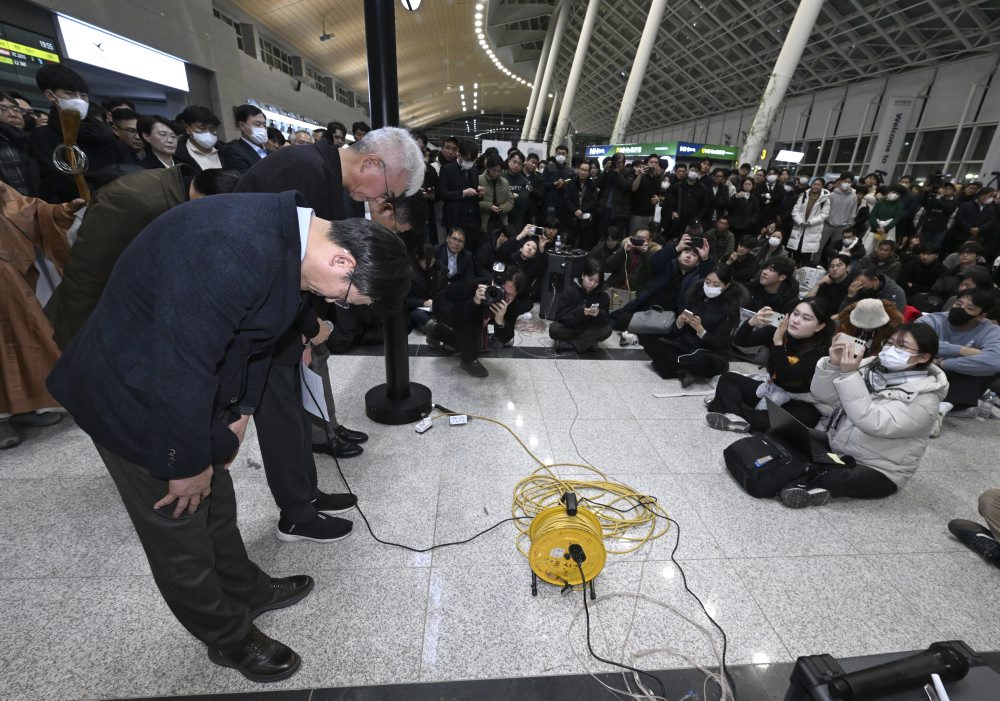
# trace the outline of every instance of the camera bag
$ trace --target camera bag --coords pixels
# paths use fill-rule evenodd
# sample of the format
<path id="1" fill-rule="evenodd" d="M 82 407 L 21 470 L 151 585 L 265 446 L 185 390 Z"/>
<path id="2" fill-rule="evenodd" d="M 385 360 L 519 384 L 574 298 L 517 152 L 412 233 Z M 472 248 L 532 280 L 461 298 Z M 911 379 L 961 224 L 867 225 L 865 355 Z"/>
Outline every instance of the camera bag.
<path id="1" fill-rule="evenodd" d="M 810 460 L 800 453 L 776 440 L 773 436 L 761 434 L 753 434 L 736 441 L 723 450 L 723 454 L 727 469 L 739 485 L 750 495 L 757 498 L 772 498 L 784 487 L 796 480 L 806 476 L 814 469 Z"/>

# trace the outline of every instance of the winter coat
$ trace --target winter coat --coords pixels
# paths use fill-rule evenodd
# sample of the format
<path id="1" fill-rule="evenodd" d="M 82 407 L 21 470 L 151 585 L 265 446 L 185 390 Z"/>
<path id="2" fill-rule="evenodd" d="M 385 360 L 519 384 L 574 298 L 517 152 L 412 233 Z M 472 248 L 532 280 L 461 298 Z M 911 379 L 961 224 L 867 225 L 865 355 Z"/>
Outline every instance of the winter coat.
<path id="1" fill-rule="evenodd" d="M 780 313 L 790 313 L 799 302 L 799 284 L 793 276 L 788 276 L 781 284 L 775 293 L 768 293 L 757 279 L 748 286 L 749 296 L 746 308 L 752 311 L 757 311 L 766 306 Z"/>
<path id="2" fill-rule="evenodd" d="M 462 170 L 456 160 L 442 166 L 436 192 L 437 199 L 444 202 L 441 223 L 446 232 L 453 227 L 460 227 L 465 231 L 467 243 L 478 240 L 480 228 L 479 198 L 463 196 L 464 190 L 478 188 L 479 180 L 474 169 Z"/>
<path id="3" fill-rule="evenodd" d="M 740 197 L 738 193 L 729 200 L 729 215 L 731 227 L 737 236 L 758 234 L 760 212 L 759 199 L 751 192 L 747 198 Z"/>
<path id="4" fill-rule="evenodd" d="M 791 214 L 794 225 L 791 229 L 787 245 L 788 249 L 805 253 L 815 253 L 819 252 L 822 239 L 823 225 L 829 215 L 831 203 L 830 196 L 825 190 L 821 190 L 807 217 L 806 213 L 810 191 L 808 190 L 798 197 L 792 210 Z"/>
<path id="5" fill-rule="evenodd" d="M 514 199 L 509 184 L 502 176 L 493 181 L 484 174 L 479 177 L 479 185 L 485 189 L 485 193 L 479 201 L 479 207 L 481 219 L 480 231 L 489 234 L 488 222 L 493 214 L 491 208 L 494 203 L 501 209 L 500 219 L 503 224 L 507 223 L 509 213 L 514 209 Z"/>
<path id="6" fill-rule="evenodd" d="M 727 216 L 729 209 L 731 197 L 731 192 L 728 183 L 724 182 L 717 190 L 714 182 L 710 177 L 709 184 L 705 185 L 707 194 L 706 207 L 706 219 L 710 222 L 715 222 L 718 218 Z"/>
<path id="7" fill-rule="evenodd" d="M 680 298 L 681 302 L 678 306 L 691 312 L 700 319 L 706 332 L 700 339 L 689 323 L 680 328 L 674 323 L 665 336 L 676 349 L 684 349 L 690 352 L 699 349 L 723 353 L 730 349 L 734 333 L 740 319 L 740 308 L 746 296 L 746 290 L 738 283 L 731 284 L 716 298 L 710 299 L 705 296 L 699 280 L 699 284 L 691 285 L 686 295 Z"/>
<path id="8" fill-rule="evenodd" d="M 921 224 L 921 231 L 930 234 L 944 234 L 947 230 L 949 221 L 954 214 L 958 206 L 958 201 L 954 198 L 945 198 L 940 195 L 929 193 L 923 199 L 924 212 Z"/>
<path id="9" fill-rule="evenodd" d="M 435 263 L 425 270 L 416 259 L 411 259 L 410 266 L 411 271 L 410 280 L 410 289 L 405 300 L 405 307 L 408 312 L 423 306 L 428 299 L 432 300 L 446 283 L 446 270 L 442 270 L 439 261 L 435 260 Z"/>
<path id="10" fill-rule="evenodd" d="M 612 273 L 607 281 L 609 287 L 642 291 L 648 286 L 653 276 L 650 266 L 651 251 L 638 254 L 638 262 L 633 259 L 631 252 L 626 252 L 624 245 L 619 245 L 616 251 L 609 256 L 606 261 L 606 271 Z"/>
<path id="11" fill-rule="evenodd" d="M 599 189 L 598 204 L 598 209 L 602 211 L 610 207 L 613 217 L 629 217 L 631 210 L 631 194 L 628 180 L 620 170 L 604 170 L 597 178 L 597 184 Z"/>
<path id="12" fill-rule="evenodd" d="M 897 281 L 909 296 L 930 293 L 933 289 L 934 284 L 945 274 L 946 268 L 940 260 L 936 260 L 926 266 L 917 257 L 903 263 L 901 271 Z"/>
<path id="13" fill-rule="evenodd" d="M 585 292 L 578 280 L 574 280 L 573 284 L 567 286 L 565 290 L 559 295 L 556 316 L 556 320 L 565 325 L 574 329 L 582 330 L 598 326 L 604 326 L 608 324 L 610 301 L 608 294 L 603 291 L 601 284 L 590 292 Z M 599 311 L 597 315 L 593 317 L 584 314 L 583 309 L 597 303 Z"/>
<path id="14" fill-rule="evenodd" d="M 893 202 L 885 198 L 880 198 L 873 206 L 869 215 L 869 222 L 872 232 L 876 232 L 882 228 L 886 233 L 886 238 L 895 241 L 895 228 L 902 212 L 902 203 L 899 199 Z M 884 225 L 879 223 L 884 221 Z"/>
<path id="15" fill-rule="evenodd" d="M 686 181 L 676 183 L 667 190 L 664 202 L 662 219 L 666 223 L 670 222 L 674 213 L 678 213 L 678 218 L 671 227 L 676 232 L 683 231 L 687 226 L 692 218 L 703 218 L 706 210 L 708 199 L 708 192 L 700 181 L 691 182 Z"/>
<path id="16" fill-rule="evenodd" d="M 875 391 L 869 390 L 864 377 L 876 360 L 872 358 L 865 360 L 859 372 L 844 373 L 830 363 L 829 357 L 824 357 L 818 363 L 811 385 L 811 391 L 820 401 L 839 406 L 831 418 L 827 433 L 831 448 L 838 453 L 851 456 L 859 463 L 879 471 L 900 487 L 915 473 L 926 449 L 929 437 L 938 413 L 939 404 L 947 395 L 949 384 L 944 372 L 934 364 L 927 367 L 927 376 L 911 380 L 904 384 Z"/>
<path id="17" fill-rule="evenodd" d="M 889 259 L 882 261 L 877 256 L 877 252 L 873 251 L 860 260 L 860 267 L 865 270 L 871 270 L 878 273 L 882 273 L 894 280 L 898 280 L 902 268 L 902 264 L 897 254 L 893 254 Z"/>
<path id="18" fill-rule="evenodd" d="M 879 286 L 877 291 L 864 290 L 856 298 L 846 297 L 842 306 L 846 307 L 852 305 L 861 299 L 869 298 L 873 298 L 893 303 L 900 313 L 904 312 L 907 302 L 906 294 L 903 290 L 893 279 L 880 272 L 877 276 L 879 281 Z"/>

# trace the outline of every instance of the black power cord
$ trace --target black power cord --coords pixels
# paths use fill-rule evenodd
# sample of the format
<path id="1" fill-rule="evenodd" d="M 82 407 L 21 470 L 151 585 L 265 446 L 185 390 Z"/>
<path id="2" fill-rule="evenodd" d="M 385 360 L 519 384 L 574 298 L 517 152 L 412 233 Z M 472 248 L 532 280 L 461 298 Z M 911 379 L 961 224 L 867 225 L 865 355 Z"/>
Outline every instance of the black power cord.
<path id="1" fill-rule="evenodd" d="M 529 520 L 534 517 L 524 516 L 517 516 L 504 519 L 464 540 L 436 544 L 423 548 L 418 548 L 399 543 L 384 540 L 377 536 L 358 502 L 355 507 L 370 534 L 375 541 L 381 544 L 401 548 L 414 553 L 426 553 L 440 548 L 465 544 L 480 537 L 506 523 L 519 520 Z M 338 472 L 348 492 L 352 495 L 356 496 L 350 486 L 335 454 L 335 442 L 328 425 L 324 425 L 324 431 Z M 308 384 L 302 377 L 302 383 L 317 409 L 322 413 L 322 409 Z"/>
<path id="2" fill-rule="evenodd" d="M 666 699 L 666 693 L 665 688 L 661 680 L 656 676 L 649 672 L 624 664 L 613 661 L 600 656 L 593 650 L 591 639 L 591 628 L 587 590 L 587 586 L 588 582 L 584 574 L 582 567 L 582 558 L 575 556 L 573 558 L 577 565 L 581 575 L 582 585 L 582 590 L 585 614 L 586 626 L 586 634 L 587 644 L 590 655 L 600 662 L 650 678 L 656 683 L 660 690 L 660 697 Z"/>

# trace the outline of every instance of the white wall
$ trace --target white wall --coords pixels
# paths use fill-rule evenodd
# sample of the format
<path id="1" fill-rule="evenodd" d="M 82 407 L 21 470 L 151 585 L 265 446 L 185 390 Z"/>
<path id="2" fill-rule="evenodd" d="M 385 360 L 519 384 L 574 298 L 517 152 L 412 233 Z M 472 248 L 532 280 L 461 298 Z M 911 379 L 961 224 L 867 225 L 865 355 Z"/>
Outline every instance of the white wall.
<path id="1" fill-rule="evenodd" d="M 231 28 L 213 16 L 211 0 L 169 0 L 165 3 L 145 0 L 33 0 L 33 4 L 68 15 L 178 57 L 214 73 L 211 89 L 214 104 L 208 105 L 223 121 L 223 138 L 234 138 L 237 132 L 233 120 L 233 109 L 250 98 L 276 105 L 324 124 L 335 119 L 350 125 L 353 121 L 367 120 L 360 109 L 351 108 L 312 88 L 304 80 L 299 91 L 295 90 L 296 80 L 245 54 L 237 48 L 235 34 Z M 258 36 L 270 34 L 258 24 L 254 27 Z M 296 47 L 285 45 L 291 54 L 296 54 Z M 223 10 L 230 15 L 229 7 Z"/>

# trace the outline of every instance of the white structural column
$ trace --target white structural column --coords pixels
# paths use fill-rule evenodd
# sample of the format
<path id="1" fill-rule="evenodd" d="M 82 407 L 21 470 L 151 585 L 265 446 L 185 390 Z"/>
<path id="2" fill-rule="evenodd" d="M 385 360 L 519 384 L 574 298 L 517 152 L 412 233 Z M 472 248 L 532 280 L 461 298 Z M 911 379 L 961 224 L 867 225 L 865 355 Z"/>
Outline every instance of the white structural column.
<path id="1" fill-rule="evenodd" d="M 534 80 L 532 84 L 532 90 L 520 138 L 522 140 L 527 138 L 528 133 L 531 121 L 538 104 L 539 96 L 541 93 L 541 82 L 548 59 L 555 28 L 555 23 L 551 21 L 543 43 L 543 47 L 539 57 L 539 61 Z"/>
<path id="2" fill-rule="evenodd" d="M 601 0 L 589 0 L 587 11 L 580 31 L 579 40 L 575 50 L 574 58 L 566 85 L 562 95 L 562 102 L 552 142 L 556 144 L 563 142 L 569 128 L 570 114 L 575 100 L 575 96 L 586 58 L 594 26 L 596 22 Z"/>
<path id="3" fill-rule="evenodd" d="M 568 19 L 569 11 L 569 0 L 564 0 L 560 6 L 553 35 L 548 59 L 542 80 L 538 100 L 531 121 L 527 139 L 531 141 L 537 140 L 539 129 L 541 125 L 541 120 L 558 57 L 560 45 Z"/>
<path id="4" fill-rule="evenodd" d="M 559 142 L 549 141 L 553 128 L 561 95 L 557 89 L 554 93 L 552 106 L 543 139 L 543 141 L 550 144 L 550 151 L 554 151 L 555 146 Z M 563 100 L 566 93 L 562 93 Z"/>
<path id="5" fill-rule="evenodd" d="M 611 138 L 611 143 L 621 143 L 636 103 L 648 65 L 649 60 L 661 23 L 667 0 L 652 0 L 646 19 L 644 29 L 641 37 Z"/>
<path id="6" fill-rule="evenodd" d="M 824 0 L 801 0 L 760 102 L 759 108 L 748 132 L 739 156 L 739 162 L 752 163 L 756 162 L 796 69 L 823 5 Z"/>

